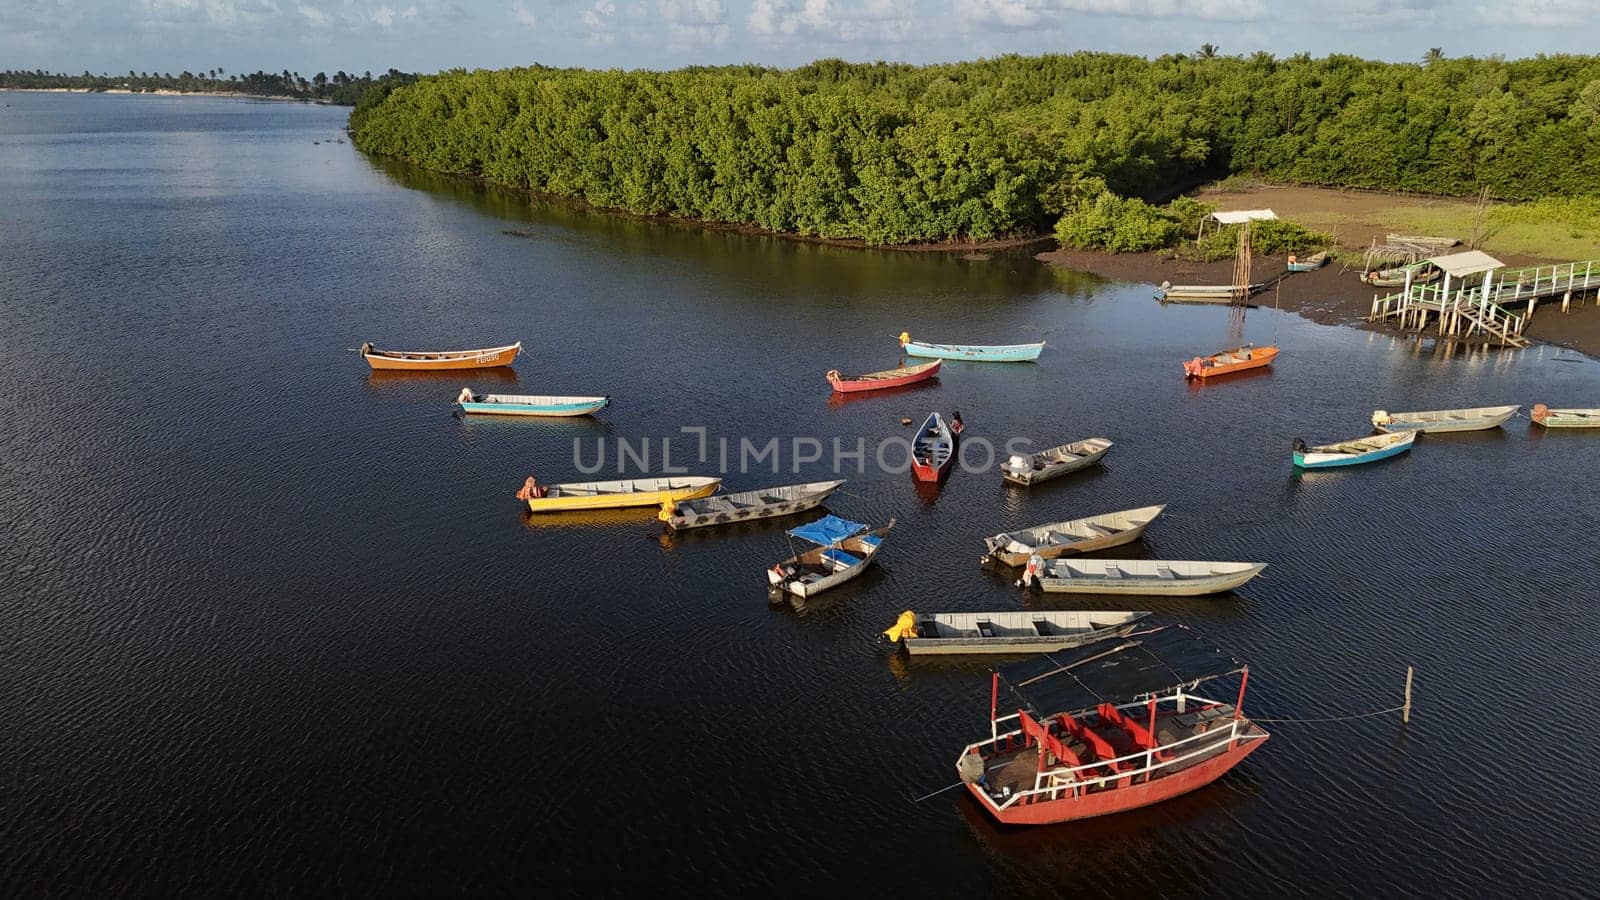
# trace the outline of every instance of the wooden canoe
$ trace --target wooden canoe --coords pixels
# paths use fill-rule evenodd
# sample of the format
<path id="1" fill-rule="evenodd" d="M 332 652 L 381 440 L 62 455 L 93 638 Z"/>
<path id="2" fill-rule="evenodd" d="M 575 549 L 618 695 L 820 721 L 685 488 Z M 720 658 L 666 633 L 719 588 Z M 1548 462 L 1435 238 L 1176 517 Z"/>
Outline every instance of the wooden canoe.
<path id="1" fill-rule="evenodd" d="M 1412 431 L 1430 433 L 1461 432 L 1483 430 L 1498 427 L 1518 411 L 1519 405 L 1392 413 L 1377 409 L 1372 416 L 1372 424 L 1381 431 L 1388 432 Z"/>
<path id="2" fill-rule="evenodd" d="M 719 495 L 664 504 L 660 517 L 670 529 L 682 530 L 790 515 L 816 508 L 843 484 L 843 479 L 791 485 Z"/>
<path id="3" fill-rule="evenodd" d="M 484 414 L 553 417 L 565 417 L 590 415 L 607 406 L 611 400 L 606 396 L 572 396 L 493 394 L 476 395 L 465 387 L 455 402 L 468 414 Z"/>
<path id="4" fill-rule="evenodd" d="M 1328 259 L 1328 252 L 1322 251 L 1302 259 L 1292 254 L 1287 259 L 1287 271 L 1299 273 L 1314 271 L 1326 263 Z"/>
<path id="5" fill-rule="evenodd" d="M 892 642 L 898 642 L 910 655 L 1010 653 L 1014 654 L 1049 653 L 1076 647 L 1109 637 L 1125 635 L 1150 613 L 1126 611 L 1024 611 L 918 614 L 907 610 L 896 625 L 883 633 Z"/>
<path id="6" fill-rule="evenodd" d="M 925 421 L 912 443 L 911 466 L 916 481 L 935 482 L 947 475 L 955 454 L 955 437 L 939 413 L 935 412 Z"/>
<path id="7" fill-rule="evenodd" d="M 907 356 L 927 358 L 998 362 L 1012 362 L 1035 361 L 1040 355 L 1046 342 L 1003 345 L 971 345 L 930 343 L 911 340 L 908 333 L 903 332 L 898 339 Z"/>
<path id="8" fill-rule="evenodd" d="M 1164 510 L 1164 505 L 1155 505 L 1044 525 L 995 535 L 985 539 L 987 554 L 984 558 L 1010 566 L 1023 566 L 1035 555 L 1044 560 L 1070 554 L 1097 551 L 1129 543 L 1140 538 L 1149 524 Z"/>
<path id="9" fill-rule="evenodd" d="M 1375 287 L 1404 287 L 1406 283 L 1406 266 L 1372 271 L 1360 276 L 1363 282 Z M 1426 268 L 1415 270 L 1410 279 L 1411 284 L 1424 284 L 1438 279 L 1442 273 L 1440 269 L 1430 266 Z"/>
<path id="10" fill-rule="evenodd" d="M 1158 296 L 1163 300 L 1169 302 L 1210 303 L 1227 304 L 1246 299 L 1264 288 L 1264 284 L 1238 285 L 1174 285 L 1169 282 L 1163 282 L 1158 289 Z"/>
<path id="11" fill-rule="evenodd" d="M 1074 559 L 1029 561 L 1024 581 L 1038 586 L 1047 592 L 1171 596 L 1196 596 L 1229 591 L 1242 585 L 1257 576 L 1267 565 L 1262 563 L 1197 561 Z"/>
<path id="12" fill-rule="evenodd" d="M 870 531 L 857 531 L 849 536 L 792 556 L 768 569 L 767 576 L 773 592 L 778 595 L 786 593 L 805 599 L 837 586 L 860 575 L 872 561 L 886 536 L 897 522 L 892 517 L 884 527 Z M 835 519 L 845 524 L 866 528 L 860 524 Z M 803 527 L 789 532 L 793 537 L 803 531 Z"/>
<path id="13" fill-rule="evenodd" d="M 520 341 L 512 345 L 482 349 L 453 351 L 402 351 L 377 349 L 368 341 L 358 350 L 373 370 L 437 371 L 463 369 L 491 368 L 510 365 L 521 351 Z"/>
<path id="14" fill-rule="evenodd" d="M 830 370 L 825 376 L 837 393 L 849 393 L 889 389 L 928 380 L 936 376 L 943 362 L 936 359 L 931 362 L 861 375 L 843 376 L 836 370 Z"/>
<path id="15" fill-rule="evenodd" d="M 1546 428 L 1600 428 L 1600 408 L 1550 408 L 1543 404 L 1537 404 L 1533 406 L 1530 418 L 1536 424 Z"/>
<path id="16" fill-rule="evenodd" d="M 1293 455 L 1293 463 L 1296 467 L 1308 469 L 1330 468 L 1370 463 L 1395 456 L 1411 449 L 1417 433 L 1413 431 L 1406 431 L 1365 437 L 1326 445 L 1306 446 L 1303 441 L 1296 439 Z"/>
<path id="17" fill-rule="evenodd" d="M 1103 438 L 1091 438 L 1065 444 L 1028 456 L 1012 456 L 1001 468 L 1002 478 L 1008 482 L 1025 486 L 1064 475 L 1087 467 L 1099 462 L 1113 445 L 1111 440 Z"/>
<path id="18" fill-rule="evenodd" d="M 1182 364 L 1186 378 L 1206 378 L 1268 366 L 1272 363 L 1279 350 L 1274 346 L 1259 347 L 1245 346 L 1202 357 L 1197 357 Z"/>
<path id="19" fill-rule="evenodd" d="M 654 506 L 708 496 L 718 490 L 721 478 L 700 476 L 669 477 L 559 484 L 542 488 L 543 494 L 538 496 L 528 488 L 535 486 L 525 483 L 517 498 L 525 501 L 532 512 L 541 513 L 577 510 L 615 509 Z"/>

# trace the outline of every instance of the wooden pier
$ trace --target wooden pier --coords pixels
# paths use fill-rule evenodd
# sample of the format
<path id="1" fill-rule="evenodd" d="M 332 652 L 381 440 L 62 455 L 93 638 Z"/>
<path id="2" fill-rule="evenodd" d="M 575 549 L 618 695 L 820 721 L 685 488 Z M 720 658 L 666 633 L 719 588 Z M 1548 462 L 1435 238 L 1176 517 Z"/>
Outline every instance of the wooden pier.
<path id="1" fill-rule="evenodd" d="M 1410 283 L 1397 293 L 1374 298 L 1369 321 L 1397 320 L 1400 329 L 1421 332 L 1435 330 L 1439 336 L 1466 342 L 1481 342 L 1521 348 L 1530 342 L 1522 335 L 1539 301 L 1559 297 L 1566 313 L 1573 298 L 1600 291 L 1600 259 L 1512 269 L 1478 250 L 1427 259 L 1445 273 L 1442 282 Z M 1476 285 L 1468 282 L 1475 274 L 1484 276 Z"/>

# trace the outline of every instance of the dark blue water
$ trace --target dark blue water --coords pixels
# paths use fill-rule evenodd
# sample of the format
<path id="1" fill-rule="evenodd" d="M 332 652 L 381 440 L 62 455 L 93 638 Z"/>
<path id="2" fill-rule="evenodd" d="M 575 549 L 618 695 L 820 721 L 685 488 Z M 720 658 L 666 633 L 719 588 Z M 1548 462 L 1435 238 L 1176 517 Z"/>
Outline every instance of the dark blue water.
<path id="1" fill-rule="evenodd" d="M 0 885 L 8 895 L 704 893 L 1107 896 L 1187 895 L 1589 893 L 1596 836 L 1587 699 L 1595 694 L 1598 435 L 1530 432 L 1523 417 L 1490 434 L 1422 438 L 1411 454 L 1365 469 L 1294 476 L 1289 443 L 1358 437 L 1372 412 L 1502 403 L 1600 406 L 1600 366 L 1551 349 L 1450 357 L 1385 336 L 1253 310 L 1244 336 L 1284 348 L 1271 373 L 1190 388 L 1177 362 L 1228 341 L 1226 310 L 1157 306 L 1149 288 L 1053 272 L 1018 254 L 981 259 L 827 248 L 552 207 L 368 160 L 339 142 L 344 110 L 220 99 L 8 94 L 0 119 L 0 642 Z M 1219 784 L 1153 809 L 1070 826 L 1004 832 L 955 791 L 915 804 L 909 799 L 951 783 L 958 749 L 987 730 L 984 664 L 907 661 L 874 646 L 900 610 L 1016 609 L 1019 593 L 976 565 L 985 533 L 1156 502 L 1170 505 L 1132 555 L 1269 561 L 1267 574 L 1232 597 L 1181 601 L 1027 600 L 1061 607 L 1148 608 L 1186 620 L 1252 664 L 1250 709 L 1262 717 L 1315 718 L 1396 706 L 1406 664 L 1418 667 L 1415 718 L 1275 726 L 1269 743 Z M 675 437 L 675 465 L 694 447 L 685 426 L 719 437 L 876 443 L 934 409 L 960 409 L 973 436 L 1061 441 L 1102 434 L 1118 442 L 1103 469 L 1018 494 L 992 474 L 956 473 L 940 493 L 918 492 L 906 475 L 852 469 L 832 511 L 868 522 L 899 521 L 874 571 L 800 610 L 768 606 L 762 571 L 788 552 L 781 522 L 666 538 L 650 513 L 528 520 L 510 496 L 526 475 L 577 481 L 572 446 Z M 931 340 L 1050 342 L 1037 366 L 949 364 L 936 387 L 832 404 L 822 373 L 892 367 L 900 330 Z M 512 376 L 376 377 L 347 349 L 369 339 L 386 346 L 474 346 L 521 339 L 528 349 Z M 615 404 L 592 423 L 458 421 L 448 404 L 463 387 L 613 395 Z M 730 473 L 729 490 L 825 477 L 822 461 L 793 470 Z"/>

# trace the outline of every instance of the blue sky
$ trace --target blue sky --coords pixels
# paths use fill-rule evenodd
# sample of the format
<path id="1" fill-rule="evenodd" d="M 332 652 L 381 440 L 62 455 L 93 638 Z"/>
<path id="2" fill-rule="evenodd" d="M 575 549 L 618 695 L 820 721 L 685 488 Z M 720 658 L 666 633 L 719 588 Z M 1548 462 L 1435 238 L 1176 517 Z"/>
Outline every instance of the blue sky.
<path id="1" fill-rule="evenodd" d="M 666 68 L 689 64 L 753 62 L 788 66 L 831 55 L 853 60 L 946 61 L 1007 53 L 1111 50 L 1152 55 L 1215 43 L 1226 53 L 1348 53 L 1377 58 L 1411 60 L 1433 45 L 1458 55 L 1594 52 L 1600 33 L 1600 0 L 1329 0 L 1314 4 L 1273 0 L 0 0 L 0 67 L 75 71 L 294 69 L 308 76 L 316 71 L 499 67 L 537 62 L 553 65 Z"/>

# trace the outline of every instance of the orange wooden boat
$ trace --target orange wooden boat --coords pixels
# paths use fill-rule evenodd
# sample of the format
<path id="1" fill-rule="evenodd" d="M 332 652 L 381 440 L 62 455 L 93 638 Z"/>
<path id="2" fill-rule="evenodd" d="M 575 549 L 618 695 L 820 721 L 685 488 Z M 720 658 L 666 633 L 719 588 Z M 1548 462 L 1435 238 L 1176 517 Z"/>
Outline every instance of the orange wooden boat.
<path id="1" fill-rule="evenodd" d="M 521 351 L 520 341 L 512 345 L 482 349 L 454 351 L 402 351 L 377 349 L 368 341 L 358 350 L 373 370 L 434 371 L 491 368 L 510 365 Z"/>
<path id="2" fill-rule="evenodd" d="M 1257 348 L 1252 345 L 1242 347 L 1217 353 L 1207 357 L 1198 357 L 1182 363 L 1187 378 L 1205 378 L 1253 369 L 1270 365 L 1279 351 L 1275 346 L 1270 346 Z"/>

